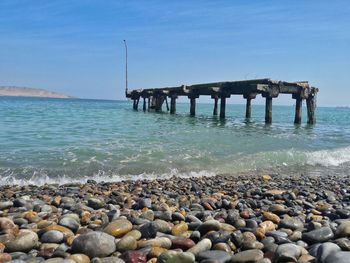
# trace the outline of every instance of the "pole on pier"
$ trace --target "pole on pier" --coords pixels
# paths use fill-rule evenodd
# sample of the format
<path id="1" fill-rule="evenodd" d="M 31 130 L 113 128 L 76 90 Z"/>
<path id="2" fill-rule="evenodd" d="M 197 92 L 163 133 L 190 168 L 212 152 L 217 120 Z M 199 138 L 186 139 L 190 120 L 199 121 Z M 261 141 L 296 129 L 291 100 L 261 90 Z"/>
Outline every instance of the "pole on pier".
<path id="1" fill-rule="evenodd" d="M 190 98 L 190 114 L 191 116 L 195 116 L 196 104 L 196 98 L 192 96 Z"/>
<path id="2" fill-rule="evenodd" d="M 266 96 L 265 114 L 265 123 L 269 124 L 272 123 L 272 97 L 268 96 Z"/>
<path id="3" fill-rule="evenodd" d="M 223 118 L 221 119 L 225 118 L 225 114 L 226 102 L 226 98 L 225 96 L 221 96 L 220 107 L 220 118 Z"/>
<path id="4" fill-rule="evenodd" d="M 306 100 L 307 110 L 308 120 L 308 124 L 315 124 L 316 122 L 316 118 L 315 114 L 316 104 L 315 93 L 311 93 L 313 94 L 309 94 L 308 98 Z"/>
<path id="5" fill-rule="evenodd" d="M 218 112 L 218 97 L 217 95 L 213 95 L 212 98 L 214 99 L 214 103 L 213 114 L 215 116 L 217 116 Z"/>
<path id="6" fill-rule="evenodd" d="M 125 94 L 129 93 L 128 92 L 128 49 L 127 45 L 126 40 L 122 40 L 124 41 L 125 51 Z"/>
<path id="7" fill-rule="evenodd" d="M 170 100 L 170 114 L 175 114 L 176 112 L 176 102 L 177 96 L 175 95 L 171 95 Z"/>
<path id="8" fill-rule="evenodd" d="M 146 97 L 143 97 L 143 110 L 145 113 L 146 109 Z"/>
<path id="9" fill-rule="evenodd" d="M 295 108 L 295 116 L 294 123 L 297 124 L 301 124 L 302 116 L 302 99 L 300 95 L 301 94 L 296 94 L 294 95 L 293 93 L 293 99 L 297 100 L 296 101 Z"/>
<path id="10" fill-rule="evenodd" d="M 151 103 L 151 99 L 152 98 L 148 97 L 148 102 L 147 109 L 149 112 L 151 105 L 150 106 Z"/>

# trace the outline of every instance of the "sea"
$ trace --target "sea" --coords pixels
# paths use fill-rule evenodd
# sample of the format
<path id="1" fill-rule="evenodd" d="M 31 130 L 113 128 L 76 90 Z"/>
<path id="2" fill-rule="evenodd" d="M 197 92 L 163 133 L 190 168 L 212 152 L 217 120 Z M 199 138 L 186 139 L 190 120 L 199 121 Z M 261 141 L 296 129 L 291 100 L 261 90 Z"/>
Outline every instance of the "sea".
<path id="1" fill-rule="evenodd" d="M 177 115 L 171 115 L 165 111 L 161 113 L 137 111 L 132 111 L 132 102 L 128 101 L 71 99 L 56 99 L 13 97 L 0 97 L 0 185 L 6 185 L 83 183 L 90 179 L 99 182 L 145 179 L 168 178 L 173 176 L 186 177 L 213 176 L 219 174 L 232 175 L 244 173 L 291 176 L 300 175 L 309 176 L 350 175 L 350 108 L 317 107 L 317 125 L 306 125 L 306 109 L 303 109 L 303 124 L 294 126 L 294 106 L 273 106 L 273 122 L 270 126 L 264 123 L 264 105 L 253 105 L 251 120 L 245 120 L 245 105 L 227 105 L 225 121 L 212 115 L 212 104 L 198 103 L 195 117 L 189 116 L 189 104 L 177 103 Z"/>

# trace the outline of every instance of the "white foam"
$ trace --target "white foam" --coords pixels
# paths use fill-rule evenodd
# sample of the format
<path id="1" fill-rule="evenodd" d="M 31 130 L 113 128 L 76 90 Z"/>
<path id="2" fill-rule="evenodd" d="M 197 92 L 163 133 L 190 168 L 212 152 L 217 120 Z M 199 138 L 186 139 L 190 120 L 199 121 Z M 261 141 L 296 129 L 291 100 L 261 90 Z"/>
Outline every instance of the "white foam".
<path id="1" fill-rule="evenodd" d="M 320 165 L 328 167 L 331 166 L 339 166 L 346 163 L 350 163 L 350 147 L 344 147 L 346 148 L 342 148 L 330 150 L 323 150 L 312 152 L 306 153 L 307 158 L 307 162 L 306 163 L 310 165 Z"/>
<path id="2" fill-rule="evenodd" d="M 0 185 L 37 185 L 39 186 L 47 184 L 57 184 L 61 185 L 65 184 L 84 183 L 88 180 L 94 180 L 99 183 L 102 182 L 119 182 L 125 180 L 130 180 L 134 181 L 148 179 L 146 180 L 163 179 L 167 179 L 175 176 L 183 178 L 206 177 L 215 176 L 217 172 L 200 171 L 196 172 L 192 171 L 188 172 L 178 172 L 177 169 L 173 169 L 168 173 L 159 174 L 153 173 L 144 173 L 137 175 L 128 174 L 126 175 L 111 174 L 107 174 L 103 171 L 99 171 L 99 172 L 92 176 L 87 176 L 75 178 L 65 175 L 57 177 L 50 177 L 44 173 L 34 172 L 33 176 L 29 178 L 25 179 L 20 179 L 16 177 L 12 173 L 6 176 L 0 177 Z"/>

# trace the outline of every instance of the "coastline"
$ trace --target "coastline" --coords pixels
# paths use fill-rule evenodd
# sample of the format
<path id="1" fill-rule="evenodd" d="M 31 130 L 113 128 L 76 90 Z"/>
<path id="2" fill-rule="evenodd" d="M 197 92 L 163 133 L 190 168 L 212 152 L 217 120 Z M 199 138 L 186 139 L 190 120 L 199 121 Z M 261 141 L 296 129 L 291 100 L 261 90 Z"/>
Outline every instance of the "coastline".
<path id="1" fill-rule="evenodd" d="M 261 263 L 276 262 L 346 262 L 350 249 L 350 178 L 346 176 L 305 176 L 298 174 L 293 176 L 241 174 L 243 175 L 218 175 L 213 177 L 179 178 L 98 183 L 91 180 L 84 184 L 8 186 L 0 186 L 0 261 L 20 259 L 28 262 L 40 262 L 46 260 L 53 262 L 121 262 L 221 262 L 257 262 Z"/>

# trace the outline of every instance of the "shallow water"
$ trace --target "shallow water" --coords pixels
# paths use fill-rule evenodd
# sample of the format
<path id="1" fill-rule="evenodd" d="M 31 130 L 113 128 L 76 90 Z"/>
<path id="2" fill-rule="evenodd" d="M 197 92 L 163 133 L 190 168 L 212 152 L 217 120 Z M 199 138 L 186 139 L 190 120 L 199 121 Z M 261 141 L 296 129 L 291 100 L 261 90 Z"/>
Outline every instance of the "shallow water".
<path id="1" fill-rule="evenodd" d="M 314 127 L 306 124 L 306 110 L 303 108 L 303 125 L 293 125 L 294 106 L 273 106 L 273 125 L 264 125 L 264 105 L 253 105 L 252 119 L 248 122 L 244 117 L 245 105 L 227 105 L 227 117 L 224 121 L 212 116 L 212 104 L 197 104 L 197 117 L 189 117 L 189 104 L 177 104 L 178 113 L 174 116 L 164 113 L 134 112 L 130 102 L 120 101 L 82 100 L 0 97 L 0 184 L 50 183 L 82 182 L 88 179 L 103 181 L 127 179 L 168 177 L 173 175 L 182 176 L 192 176 L 213 175 L 218 173 L 265 172 L 288 174 L 298 173 L 326 175 L 334 173 L 342 175 L 349 175 L 350 161 L 350 108 L 317 108 L 317 123 Z"/>

